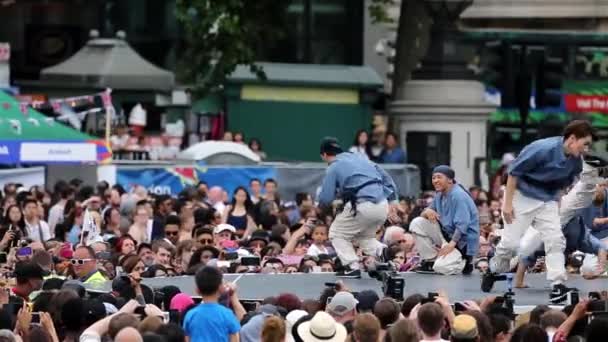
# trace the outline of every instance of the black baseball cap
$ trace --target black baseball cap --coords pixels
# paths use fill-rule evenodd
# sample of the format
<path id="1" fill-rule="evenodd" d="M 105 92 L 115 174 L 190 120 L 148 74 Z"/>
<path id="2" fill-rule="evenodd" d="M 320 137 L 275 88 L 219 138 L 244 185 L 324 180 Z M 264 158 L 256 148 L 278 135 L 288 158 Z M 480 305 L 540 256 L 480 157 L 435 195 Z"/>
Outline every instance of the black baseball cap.
<path id="1" fill-rule="evenodd" d="M 321 141 L 320 148 L 320 152 L 321 154 L 326 153 L 331 155 L 335 155 L 343 152 L 343 150 L 339 143 L 338 139 L 334 137 L 324 137 Z"/>

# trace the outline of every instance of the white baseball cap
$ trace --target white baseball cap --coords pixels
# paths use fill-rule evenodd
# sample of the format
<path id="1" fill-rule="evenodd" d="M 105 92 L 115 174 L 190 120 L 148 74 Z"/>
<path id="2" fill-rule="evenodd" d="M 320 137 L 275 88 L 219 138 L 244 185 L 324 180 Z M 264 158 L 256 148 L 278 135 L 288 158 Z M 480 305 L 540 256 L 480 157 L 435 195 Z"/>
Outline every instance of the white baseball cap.
<path id="1" fill-rule="evenodd" d="M 214 234 L 218 234 L 222 232 L 227 230 L 231 232 L 232 233 L 236 233 L 236 228 L 233 226 L 232 225 L 223 223 L 224 224 L 220 224 L 214 228 Z"/>

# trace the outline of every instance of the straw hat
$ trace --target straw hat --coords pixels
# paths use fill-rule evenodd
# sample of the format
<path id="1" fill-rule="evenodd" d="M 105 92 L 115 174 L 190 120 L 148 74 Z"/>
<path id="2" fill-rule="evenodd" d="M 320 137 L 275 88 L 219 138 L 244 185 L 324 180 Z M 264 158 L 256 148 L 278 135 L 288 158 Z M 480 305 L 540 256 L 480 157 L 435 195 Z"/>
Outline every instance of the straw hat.
<path id="1" fill-rule="evenodd" d="M 343 342 L 347 336 L 346 328 L 341 324 L 336 322 L 332 316 L 325 312 L 321 311 L 316 313 L 314 317 L 309 321 L 305 322 L 298 326 L 297 332 L 301 339 L 308 342 Z"/>

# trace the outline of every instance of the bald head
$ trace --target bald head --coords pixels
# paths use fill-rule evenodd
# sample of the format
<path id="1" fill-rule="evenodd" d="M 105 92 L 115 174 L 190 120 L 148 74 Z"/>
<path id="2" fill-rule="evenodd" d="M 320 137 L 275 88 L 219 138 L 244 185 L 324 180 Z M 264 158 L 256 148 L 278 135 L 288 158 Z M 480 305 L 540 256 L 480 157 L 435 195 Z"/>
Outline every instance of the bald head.
<path id="1" fill-rule="evenodd" d="M 222 200 L 223 193 L 223 189 L 221 187 L 217 186 L 214 186 L 210 188 L 208 192 L 208 198 L 212 203 L 216 203 Z"/>
<path id="2" fill-rule="evenodd" d="M 134 328 L 132 327 L 127 327 L 119 331 L 114 340 L 116 342 L 143 342 L 143 339 L 139 332 Z"/>

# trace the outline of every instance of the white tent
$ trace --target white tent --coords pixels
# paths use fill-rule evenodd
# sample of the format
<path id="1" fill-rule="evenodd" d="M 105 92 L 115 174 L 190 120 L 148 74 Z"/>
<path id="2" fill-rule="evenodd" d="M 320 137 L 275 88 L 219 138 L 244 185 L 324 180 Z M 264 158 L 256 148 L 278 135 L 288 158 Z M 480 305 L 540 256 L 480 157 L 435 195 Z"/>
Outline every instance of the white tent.
<path id="1" fill-rule="evenodd" d="M 261 161 L 260 157 L 256 154 L 246 145 L 232 142 L 220 141 L 204 141 L 191 146 L 183 151 L 178 155 L 178 159 L 185 160 L 190 160 L 203 161 L 207 164 L 214 165 L 241 165 L 256 164 Z"/>

